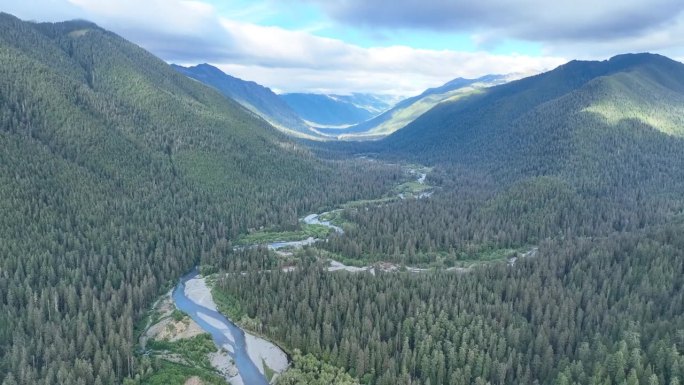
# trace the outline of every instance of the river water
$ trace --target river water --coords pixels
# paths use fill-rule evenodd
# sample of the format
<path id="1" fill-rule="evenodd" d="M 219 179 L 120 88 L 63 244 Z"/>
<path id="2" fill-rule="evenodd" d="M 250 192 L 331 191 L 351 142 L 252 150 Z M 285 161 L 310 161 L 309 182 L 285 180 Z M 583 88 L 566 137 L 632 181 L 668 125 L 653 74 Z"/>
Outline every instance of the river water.
<path id="1" fill-rule="evenodd" d="M 199 275 L 196 269 L 181 278 L 180 282 L 173 291 L 173 299 L 178 309 L 186 313 L 207 332 L 210 333 L 216 345 L 226 349 L 234 361 L 244 384 L 251 385 L 269 385 L 268 381 L 250 357 L 247 350 L 247 346 L 244 332 L 227 318 L 215 310 L 208 308 L 197 303 L 187 296 L 186 289 L 186 283 Z"/>
<path id="2" fill-rule="evenodd" d="M 311 214 L 303 218 L 303 221 L 307 224 L 322 225 L 334 230 L 337 234 L 345 234 L 342 228 L 334 225 L 329 221 L 323 221 L 319 218 L 328 212 L 320 214 Z"/>
<path id="3" fill-rule="evenodd" d="M 229 379 L 233 384 L 261 385 L 269 385 L 268 381 L 260 369 L 264 363 L 255 363 L 253 359 L 262 360 L 261 356 L 250 357 L 247 340 L 249 336 L 251 349 L 258 349 L 253 345 L 261 345 L 262 351 L 266 350 L 265 356 L 269 356 L 268 350 L 277 350 L 277 353 L 270 355 L 269 363 L 273 365 L 276 372 L 282 372 L 288 364 L 285 354 L 278 348 L 266 341 L 250 335 L 246 337 L 245 332 L 222 314 L 217 311 L 213 302 L 210 291 L 205 287 L 197 287 L 199 272 L 195 269 L 182 277 L 179 283 L 173 290 L 172 297 L 177 308 L 190 316 L 200 327 L 211 335 L 215 344 L 228 352 L 239 372 L 239 377 Z M 327 213 L 321 214 L 311 214 L 302 219 L 305 224 L 323 225 L 333 230 L 338 234 L 344 234 L 343 229 L 319 218 Z M 319 240 L 311 237 L 304 240 L 284 242 L 273 242 L 266 246 L 273 250 L 288 247 L 300 247 L 312 244 Z M 335 261 L 333 261 L 329 270 L 333 271 L 339 269 L 355 271 L 371 271 L 374 275 L 374 267 L 352 268 Z M 190 281 L 195 287 L 189 288 L 193 294 L 189 297 L 187 287 Z M 418 178 L 418 182 L 422 184 L 425 180 L 425 174 L 421 174 Z M 271 345 L 264 348 L 264 344 Z"/>

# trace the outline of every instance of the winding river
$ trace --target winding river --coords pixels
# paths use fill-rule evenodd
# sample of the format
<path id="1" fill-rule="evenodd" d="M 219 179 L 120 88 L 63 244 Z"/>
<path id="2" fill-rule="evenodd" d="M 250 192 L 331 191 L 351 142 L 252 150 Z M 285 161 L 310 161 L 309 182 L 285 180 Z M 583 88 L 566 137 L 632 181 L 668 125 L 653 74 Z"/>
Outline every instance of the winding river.
<path id="1" fill-rule="evenodd" d="M 261 370 L 263 362 L 254 363 L 255 359 L 265 360 L 256 354 L 247 344 L 257 344 L 254 336 L 248 335 L 227 318 L 216 310 L 210 293 L 203 280 L 198 279 L 198 273 L 196 269 L 181 278 L 179 283 L 173 291 L 172 296 L 177 308 L 186 313 L 203 329 L 210 334 L 216 345 L 228 351 L 238 370 L 240 378 L 231 378 L 231 383 L 241 383 L 251 385 L 269 385 L 268 381 Z M 285 358 L 285 367 L 287 366 L 287 359 L 283 352 L 279 351 Z M 273 368 L 278 372 L 283 370 L 284 368 Z"/>
<path id="2" fill-rule="evenodd" d="M 217 346 L 226 350 L 232 358 L 239 373 L 236 377 L 228 378 L 232 384 L 269 385 L 269 380 L 263 375 L 266 362 L 277 374 L 286 369 L 289 364 L 286 354 L 276 346 L 267 341 L 246 333 L 239 327 L 223 315 L 219 313 L 203 278 L 200 278 L 198 271 L 195 269 L 182 277 L 171 295 L 177 308 L 186 313 L 204 330 L 209 333 Z M 301 219 L 305 224 L 326 226 L 338 234 L 344 234 L 344 229 L 320 218 L 328 213 L 321 214 L 311 214 Z M 320 240 L 311 237 L 304 240 L 284 242 L 274 242 L 266 245 L 269 249 L 276 250 L 287 247 L 300 247 L 312 244 Z M 352 269 L 334 260 L 330 270 L 345 269 Z M 425 179 L 425 174 L 419 174 L 417 181 L 422 184 Z M 374 269 L 370 267 L 354 269 L 361 271 L 371 270 L 374 274 Z"/>
<path id="3" fill-rule="evenodd" d="M 264 375 L 266 363 L 276 373 L 280 373 L 288 367 L 289 363 L 286 354 L 274 344 L 245 332 L 225 316 L 218 312 L 210 291 L 204 279 L 200 277 L 196 268 L 182 277 L 172 293 L 172 297 L 177 308 L 190 316 L 202 329 L 210 334 L 215 344 L 226 351 L 232 359 L 238 372 L 237 376 L 227 378 L 231 384 L 268 385 L 269 381 Z M 305 224 L 326 226 L 338 234 L 344 234 L 344 229 L 320 218 L 328 213 L 311 214 L 301 219 Z M 321 240 L 310 237 L 304 240 L 268 243 L 267 247 L 273 250 L 289 247 L 300 247 L 312 244 Z M 329 271 L 339 270 L 368 271 L 374 272 L 374 267 L 351 268 L 333 260 Z M 416 180 L 422 185 L 425 181 L 425 174 L 421 173 Z"/>
<path id="4" fill-rule="evenodd" d="M 178 309 L 188 314 L 200 327 L 211 335 L 214 342 L 218 347 L 225 349 L 233 360 L 238 371 L 238 376 L 226 377 L 232 385 L 270 385 L 264 374 L 266 364 L 277 373 L 283 372 L 289 365 L 288 357 L 280 348 L 265 340 L 247 333 L 218 311 L 204 279 L 200 277 L 198 271 L 195 269 L 182 277 L 172 293 L 172 297 Z M 359 267 L 347 266 L 340 262 L 331 260 L 327 271 L 345 270 L 352 272 L 369 272 L 374 275 L 376 270 L 388 272 L 399 271 L 400 266 L 392 263 L 377 263 L 373 265 Z M 344 234 L 344 230 L 328 221 L 321 220 L 327 213 L 311 214 L 301 219 L 305 224 L 326 226 L 338 234 Z M 321 240 L 310 237 L 304 240 L 276 242 L 265 244 L 269 249 L 274 250 L 291 247 L 296 248 L 312 244 Z M 406 267 L 407 272 L 420 273 L 430 270 L 416 267 Z M 468 272 L 470 267 L 450 267 L 446 271 Z M 523 258 L 536 256 L 537 247 L 520 256 Z M 426 173 L 419 173 L 416 181 L 421 184 L 425 183 Z M 417 199 L 428 198 L 432 195 L 432 191 L 422 193 Z M 517 257 L 508 260 L 509 265 L 515 264 Z M 283 271 L 293 271 L 293 267 Z"/>

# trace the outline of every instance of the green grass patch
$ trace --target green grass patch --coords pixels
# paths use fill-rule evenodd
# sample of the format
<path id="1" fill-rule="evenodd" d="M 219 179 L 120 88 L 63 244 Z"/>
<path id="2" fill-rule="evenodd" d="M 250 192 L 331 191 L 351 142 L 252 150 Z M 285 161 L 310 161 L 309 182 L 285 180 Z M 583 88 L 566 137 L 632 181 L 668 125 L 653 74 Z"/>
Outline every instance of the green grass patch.
<path id="1" fill-rule="evenodd" d="M 209 370 L 213 370 L 211 365 L 207 356 L 209 353 L 216 352 L 217 348 L 208 332 L 188 339 L 183 339 L 176 341 L 151 340 L 147 343 L 149 348 L 156 351 L 164 351 L 177 354 L 181 356 L 187 361 L 190 366 L 201 367 Z"/>
<path id="2" fill-rule="evenodd" d="M 196 376 L 200 378 L 204 384 L 211 385 L 226 385 L 227 383 L 224 379 L 213 371 L 202 368 L 192 367 L 163 360 L 160 360 L 159 366 L 153 370 L 151 374 L 143 378 L 140 383 L 142 385 L 183 385 L 191 377 Z"/>
<path id="3" fill-rule="evenodd" d="M 349 227 L 354 227 L 357 225 L 354 223 L 349 221 L 344 218 L 343 213 L 344 209 L 338 209 L 331 211 L 327 212 L 320 216 L 320 221 L 327 221 L 334 225 L 342 228 Z"/>
<path id="4" fill-rule="evenodd" d="M 303 225 L 301 230 L 295 231 L 285 231 L 281 232 L 271 231 L 259 231 L 244 235 L 237 240 L 236 244 L 241 245 L 263 244 L 276 242 L 297 241 L 306 239 L 310 237 L 323 239 L 327 237 L 332 230 L 326 226 L 320 225 Z"/>
<path id="5" fill-rule="evenodd" d="M 262 359 L 262 363 L 264 370 L 264 374 L 266 378 L 269 382 L 272 380 L 274 375 L 275 375 L 275 371 L 269 367 L 264 359 Z"/>
<path id="6" fill-rule="evenodd" d="M 319 216 L 319 220 L 323 221 L 327 221 L 334 225 L 341 226 L 344 222 L 344 221 L 341 215 L 342 211 L 341 209 L 337 209 L 339 210 L 335 210 L 329 211 L 324 213 Z"/>
<path id="7" fill-rule="evenodd" d="M 181 311 L 175 308 L 171 314 L 171 317 L 177 322 L 182 320 L 186 315 Z"/>
<path id="8" fill-rule="evenodd" d="M 427 190 L 433 187 L 426 184 L 422 184 L 414 180 L 412 181 L 406 182 L 396 187 L 394 191 L 398 194 L 400 193 L 407 194 L 417 194 L 426 190 Z"/>

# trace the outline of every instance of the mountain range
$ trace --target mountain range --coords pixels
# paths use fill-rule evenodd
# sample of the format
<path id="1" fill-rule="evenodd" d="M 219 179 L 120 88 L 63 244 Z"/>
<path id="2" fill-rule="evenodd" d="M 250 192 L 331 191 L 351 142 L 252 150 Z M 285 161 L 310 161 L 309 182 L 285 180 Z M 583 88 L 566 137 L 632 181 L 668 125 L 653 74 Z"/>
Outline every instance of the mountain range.
<path id="1" fill-rule="evenodd" d="M 311 125 L 318 128 L 332 126 L 346 126 L 356 124 L 371 118 L 391 107 L 395 99 L 391 97 L 369 94 L 359 93 L 348 95 L 320 94 L 305 93 L 287 93 L 280 96 L 300 116 Z"/>
<path id="2" fill-rule="evenodd" d="M 243 80 L 224 73 L 219 69 L 208 64 L 200 64 L 192 67 L 172 66 L 175 70 L 189 77 L 215 88 L 224 95 L 234 100 L 261 117 L 283 132 L 296 137 L 311 139 L 329 139 L 364 140 L 386 136 L 402 128 L 441 102 L 454 100 L 475 93 L 484 88 L 503 83 L 511 79 L 512 75 L 489 75 L 474 79 L 457 78 L 438 87 L 428 89 L 419 95 L 405 99 L 395 96 L 364 93 L 354 93 L 347 95 L 304 93 L 289 93 L 278 95 L 268 88 L 252 81 Z"/>
<path id="3" fill-rule="evenodd" d="M 625 54 L 602 61 L 572 61 L 551 71 L 514 81 L 497 74 L 478 79 L 458 79 L 397 104 L 392 98 L 365 94 L 338 95 L 276 94 L 264 86 L 234 78 L 209 65 L 173 67 L 138 46 L 90 22 L 33 23 L 0 12 L 0 378 L 3 384 L 128 384 L 185 383 L 190 379 L 220 384 L 225 380 L 211 367 L 206 354 L 217 350 L 207 335 L 179 342 L 197 361 L 151 359 L 137 344 L 153 303 L 194 266 L 207 274 L 221 271 L 222 302 L 246 317 L 241 320 L 307 357 L 292 364 L 319 374 L 319 358 L 330 372 L 354 375 L 368 384 L 417 383 L 479 383 L 631 383 L 676 383 L 684 361 L 678 341 L 682 326 L 682 222 L 684 202 L 684 64 L 653 54 Z M 233 246 L 241 236 L 299 235 L 303 214 L 322 212 L 345 229 L 317 245 L 285 253 Z M 392 258 L 429 263 L 440 271 L 393 269 L 372 274 L 325 271 L 330 258 L 360 263 L 372 248 L 377 262 Z M 289 137 L 320 139 L 317 130 L 384 139 L 355 142 L 310 142 Z M 523 246 L 532 260 L 515 262 Z M 401 191 L 429 192 L 408 200 Z M 321 126 L 353 125 L 344 129 Z"/>
<path id="4" fill-rule="evenodd" d="M 191 78 L 201 82 L 216 89 L 227 97 L 236 101 L 246 108 L 259 116 L 281 131 L 295 137 L 314 139 L 322 139 L 320 127 L 355 124 L 373 117 L 389 109 L 399 98 L 392 96 L 378 95 L 363 93 L 355 93 L 348 95 L 301 93 L 294 93 L 278 95 L 270 89 L 252 81 L 243 80 L 227 74 L 215 67 L 208 64 L 200 64 L 195 66 L 187 67 L 172 65 L 175 70 Z"/>
<path id="5" fill-rule="evenodd" d="M 216 67 L 206 64 L 200 64 L 192 67 L 184 67 L 176 65 L 171 65 L 174 69 L 183 74 L 215 88 L 224 95 L 236 101 L 251 111 L 255 113 L 283 132 L 296 136 L 311 137 L 317 137 L 316 133 L 310 129 L 309 125 L 277 95 L 268 88 L 251 81 L 246 81 L 226 74 Z"/>
<path id="6" fill-rule="evenodd" d="M 405 99 L 400 101 L 390 109 L 364 122 L 341 129 L 318 129 L 323 133 L 341 139 L 361 140 L 386 136 L 402 128 L 441 102 L 452 101 L 478 92 L 482 89 L 503 83 L 509 80 L 512 76 L 500 75 L 489 75 L 474 79 L 458 78 L 450 81 L 441 86 L 428 89 L 419 95 Z"/>
<path id="7" fill-rule="evenodd" d="M 522 140 L 536 141 L 546 136 L 558 135 L 600 128 L 612 134 L 620 133 L 622 128 L 639 125 L 649 128 L 651 133 L 658 132 L 678 138 L 684 134 L 682 114 L 684 103 L 684 64 L 653 54 L 628 54 L 616 56 L 607 61 L 572 61 L 548 72 L 484 90 L 468 97 L 439 105 L 384 140 L 387 144 L 416 154 L 425 148 L 431 148 L 432 156 L 440 158 L 454 158 L 453 153 L 464 159 L 484 150 L 491 151 L 519 152 L 522 148 L 509 145 Z M 579 125 L 573 119 L 589 120 L 597 124 Z"/>
<path id="8" fill-rule="evenodd" d="M 616 196 L 624 194 L 635 196 L 651 195 L 653 199 L 680 199 L 669 195 L 684 187 L 684 71 L 684 64 L 653 54 L 625 54 L 603 61 L 572 61 L 548 72 L 491 88 L 459 100 L 440 104 L 397 132 L 371 145 L 370 150 L 432 164 L 444 164 L 451 168 L 466 168 L 504 184 L 515 183 L 544 176 L 553 176 L 567 183 L 566 187 L 585 196 Z M 661 207 L 667 207 L 671 203 L 660 203 Z"/>
<path id="9" fill-rule="evenodd" d="M 297 227 L 299 211 L 308 212 L 335 201 L 347 201 L 376 189 L 377 184 L 360 182 L 373 174 L 381 182 L 382 178 L 371 170 L 353 172 L 344 165 L 323 161 L 235 101 L 205 85 L 180 74 L 163 61 L 117 35 L 88 22 L 33 23 L 0 12 L 0 259 L 0 378 L 4 384 L 23 383 L 116 384 L 139 370 L 135 349 L 137 335 L 133 323 L 142 319 L 162 288 L 211 255 L 232 253 L 228 240 L 251 229 L 267 226 Z M 320 192 L 312 197 L 308 189 Z"/>

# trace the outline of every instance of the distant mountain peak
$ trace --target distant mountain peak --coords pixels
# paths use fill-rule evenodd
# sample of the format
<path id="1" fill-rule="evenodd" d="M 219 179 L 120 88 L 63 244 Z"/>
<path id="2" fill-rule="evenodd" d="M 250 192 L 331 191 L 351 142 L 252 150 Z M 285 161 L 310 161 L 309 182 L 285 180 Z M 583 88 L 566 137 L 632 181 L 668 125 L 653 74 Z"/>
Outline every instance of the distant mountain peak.
<path id="1" fill-rule="evenodd" d="M 281 98 L 303 118 L 318 127 L 331 126 L 345 126 L 354 124 L 365 121 L 388 109 L 391 105 L 389 99 L 366 93 L 357 93 L 346 95 L 336 94 L 292 93 L 282 94 Z"/>
<path id="2" fill-rule="evenodd" d="M 469 79 L 461 77 L 455 78 L 440 86 L 427 89 L 419 95 L 407 98 L 396 103 L 392 108 L 373 118 L 348 128 L 342 129 L 333 128 L 329 129 L 321 129 L 320 131 L 327 135 L 335 136 L 341 139 L 368 139 L 387 135 L 402 128 L 424 113 L 438 104 L 454 98 L 458 98 L 477 89 L 503 83 L 510 80 L 511 75 L 501 75 L 492 74 L 473 79 Z"/>
<path id="3" fill-rule="evenodd" d="M 677 62 L 660 54 L 648 53 L 631 53 L 629 54 L 623 54 L 614 56 L 608 60 L 608 63 L 618 68 L 625 68 L 633 66 L 646 65 L 669 65 Z"/>
<path id="4" fill-rule="evenodd" d="M 225 73 L 217 67 L 206 63 L 202 63 L 194 66 L 188 67 L 173 65 L 174 69 L 183 74 L 213 87 L 220 91 L 223 95 L 236 101 L 249 110 L 258 115 L 278 129 L 292 135 L 313 138 L 318 136 L 300 117 L 269 88 L 252 81 L 243 80 Z"/>
<path id="5" fill-rule="evenodd" d="M 214 75 L 219 76 L 224 76 L 237 79 L 237 78 L 225 73 L 218 68 L 210 64 L 206 63 L 202 63 L 192 66 L 184 67 L 176 64 L 172 64 L 172 67 L 179 69 L 184 69 L 196 72 L 201 71 L 205 73 Z"/>
<path id="6" fill-rule="evenodd" d="M 643 52 L 641 53 L 628 53 L 616 55 L 612 57 L 607 61 L 612 62 L 623 61 L 627 60 L 637 62 L 654 61 L 658 61 L 662 60 L 667 61 L 672 61 L 668 57 L 655 53 Z"/>

